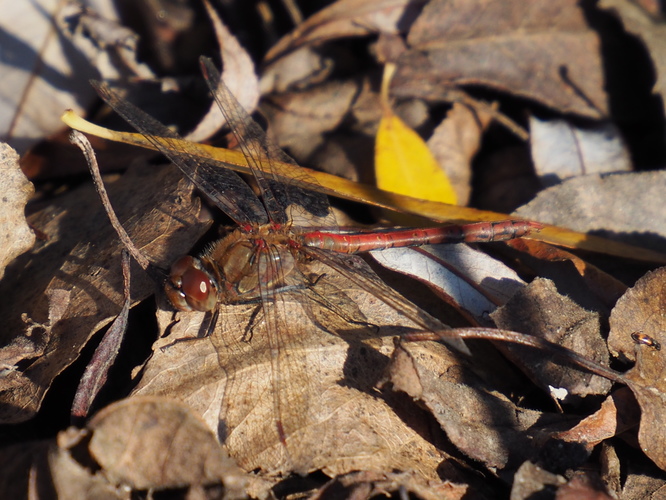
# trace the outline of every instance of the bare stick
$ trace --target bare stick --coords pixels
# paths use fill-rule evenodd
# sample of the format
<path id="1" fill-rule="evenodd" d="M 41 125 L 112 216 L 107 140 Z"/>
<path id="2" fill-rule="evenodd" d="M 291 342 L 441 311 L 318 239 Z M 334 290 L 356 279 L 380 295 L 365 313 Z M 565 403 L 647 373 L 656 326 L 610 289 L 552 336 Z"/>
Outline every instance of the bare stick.
<path id="1" fill-rule="evenodd" d="M 627 378 L 622 374 L 585 357 L 565 347 L 537 337 L 506 330 L 483 328 L 457 328 L 434 333 L 428 332 L 417 332 L 404 335 L 400 338 L 410 341 L 435 341 L 452 338 L 474 338 L 505 342 L 534 348 L 541 351 L 548 352 L 556 357 L 573 365 L 578 368 L 619 383 L 628 384 Z"/>
<path id="2" fill-rule="evenodd" d="M 125 247 L 131 255 L 141 267 L 145 271 L 152 275 L 152 267 L 149 261 L 143 254 L 134 244 L 118 219 L 113 209 L 100 174 L 99 167 L 92 147 L 86 136 L 77 131 L 70 132 L 70 141 L 82 150 L 92 176 L 97 191 L 109 219 L 114 229 L 120 238 Z"/>

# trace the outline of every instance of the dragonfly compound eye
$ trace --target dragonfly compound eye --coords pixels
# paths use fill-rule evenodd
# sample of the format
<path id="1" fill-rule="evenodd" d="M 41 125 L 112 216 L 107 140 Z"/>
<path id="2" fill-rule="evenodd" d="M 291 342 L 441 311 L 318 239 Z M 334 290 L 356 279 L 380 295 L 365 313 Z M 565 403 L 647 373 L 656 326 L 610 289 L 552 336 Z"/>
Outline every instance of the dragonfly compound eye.
<path id="1" fill-rule="evenodd" d="M 176 309 L 187 311 L 209 311 L 213 309 L 217 302 L 217 288 L 213 281 L 206 272 L 202 269 L 199 261 L 189 256 L 180 259 L 172 266 L 169 281 L 166 286 L 166 292 L 169 299 Z"/>

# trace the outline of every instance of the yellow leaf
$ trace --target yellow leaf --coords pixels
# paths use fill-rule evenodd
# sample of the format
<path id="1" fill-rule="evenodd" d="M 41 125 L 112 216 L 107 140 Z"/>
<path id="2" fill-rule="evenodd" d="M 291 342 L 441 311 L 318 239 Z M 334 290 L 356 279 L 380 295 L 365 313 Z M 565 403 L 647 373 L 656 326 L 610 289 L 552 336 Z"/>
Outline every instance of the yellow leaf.
<path id="1" fill-rule="evenodd" d="M 457 204 L 457 197 L 449 179 L 420 136 L 400 120 L 391 110 L 389 100 L 389 83 L 396 69 L 394 64 L 390 63 L 385 66 L 382 84 L 381 97 L 383 113 L 376 139 L 375 152 L 375 169 L 377 186 L 383 190 L 424 200 L 440 202 L 453 205 Z"/>
<path id="2" fill-rule="evenodd" d="M 380 189 L 421 199 L 452 204 L 456 204 L 457 200 L 454 190 L 448 178 L 420 136 L 390 112 L 386 112 L 380 123 L 379 129 L 376 140 L 375 155 L 375 163 L 377 184 Z"/>

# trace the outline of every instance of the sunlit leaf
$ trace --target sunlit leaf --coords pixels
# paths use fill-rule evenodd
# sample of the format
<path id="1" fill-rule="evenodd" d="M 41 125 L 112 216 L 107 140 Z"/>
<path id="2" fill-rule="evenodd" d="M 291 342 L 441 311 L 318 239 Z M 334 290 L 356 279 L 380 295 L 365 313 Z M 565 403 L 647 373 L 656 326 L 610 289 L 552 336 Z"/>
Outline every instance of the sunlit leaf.
<path id="1" fill-rule="evenodd" d="M 383 113 L 376 139 L 375 150 L 375 170 L 377 186 L 382 190 L 428 200 L 451 204 L 457 204 L 457 197 L 449 179 L 421 137 L 392 112 L 388 100 L 388 83 L 396 66 L 387 65 L 382 91 Z"/>

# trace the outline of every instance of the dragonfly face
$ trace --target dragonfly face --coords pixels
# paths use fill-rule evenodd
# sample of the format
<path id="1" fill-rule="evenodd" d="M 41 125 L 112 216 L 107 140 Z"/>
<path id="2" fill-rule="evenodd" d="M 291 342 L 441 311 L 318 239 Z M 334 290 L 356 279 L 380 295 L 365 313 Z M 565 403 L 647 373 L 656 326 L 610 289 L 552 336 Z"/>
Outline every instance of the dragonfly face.
<path id="1" fill-rule="evenodd" d="M 198 311 L 205 312 L 213 310 L 217 303 L 219 286 L 217 282 L 203 266 L 200 260 L 190 256 L 185 256 L 177 260 L 172 266 L 169 277 L 165 285 L 165 291 L 168 299 L 177 310 L 184 311 Z"/>

